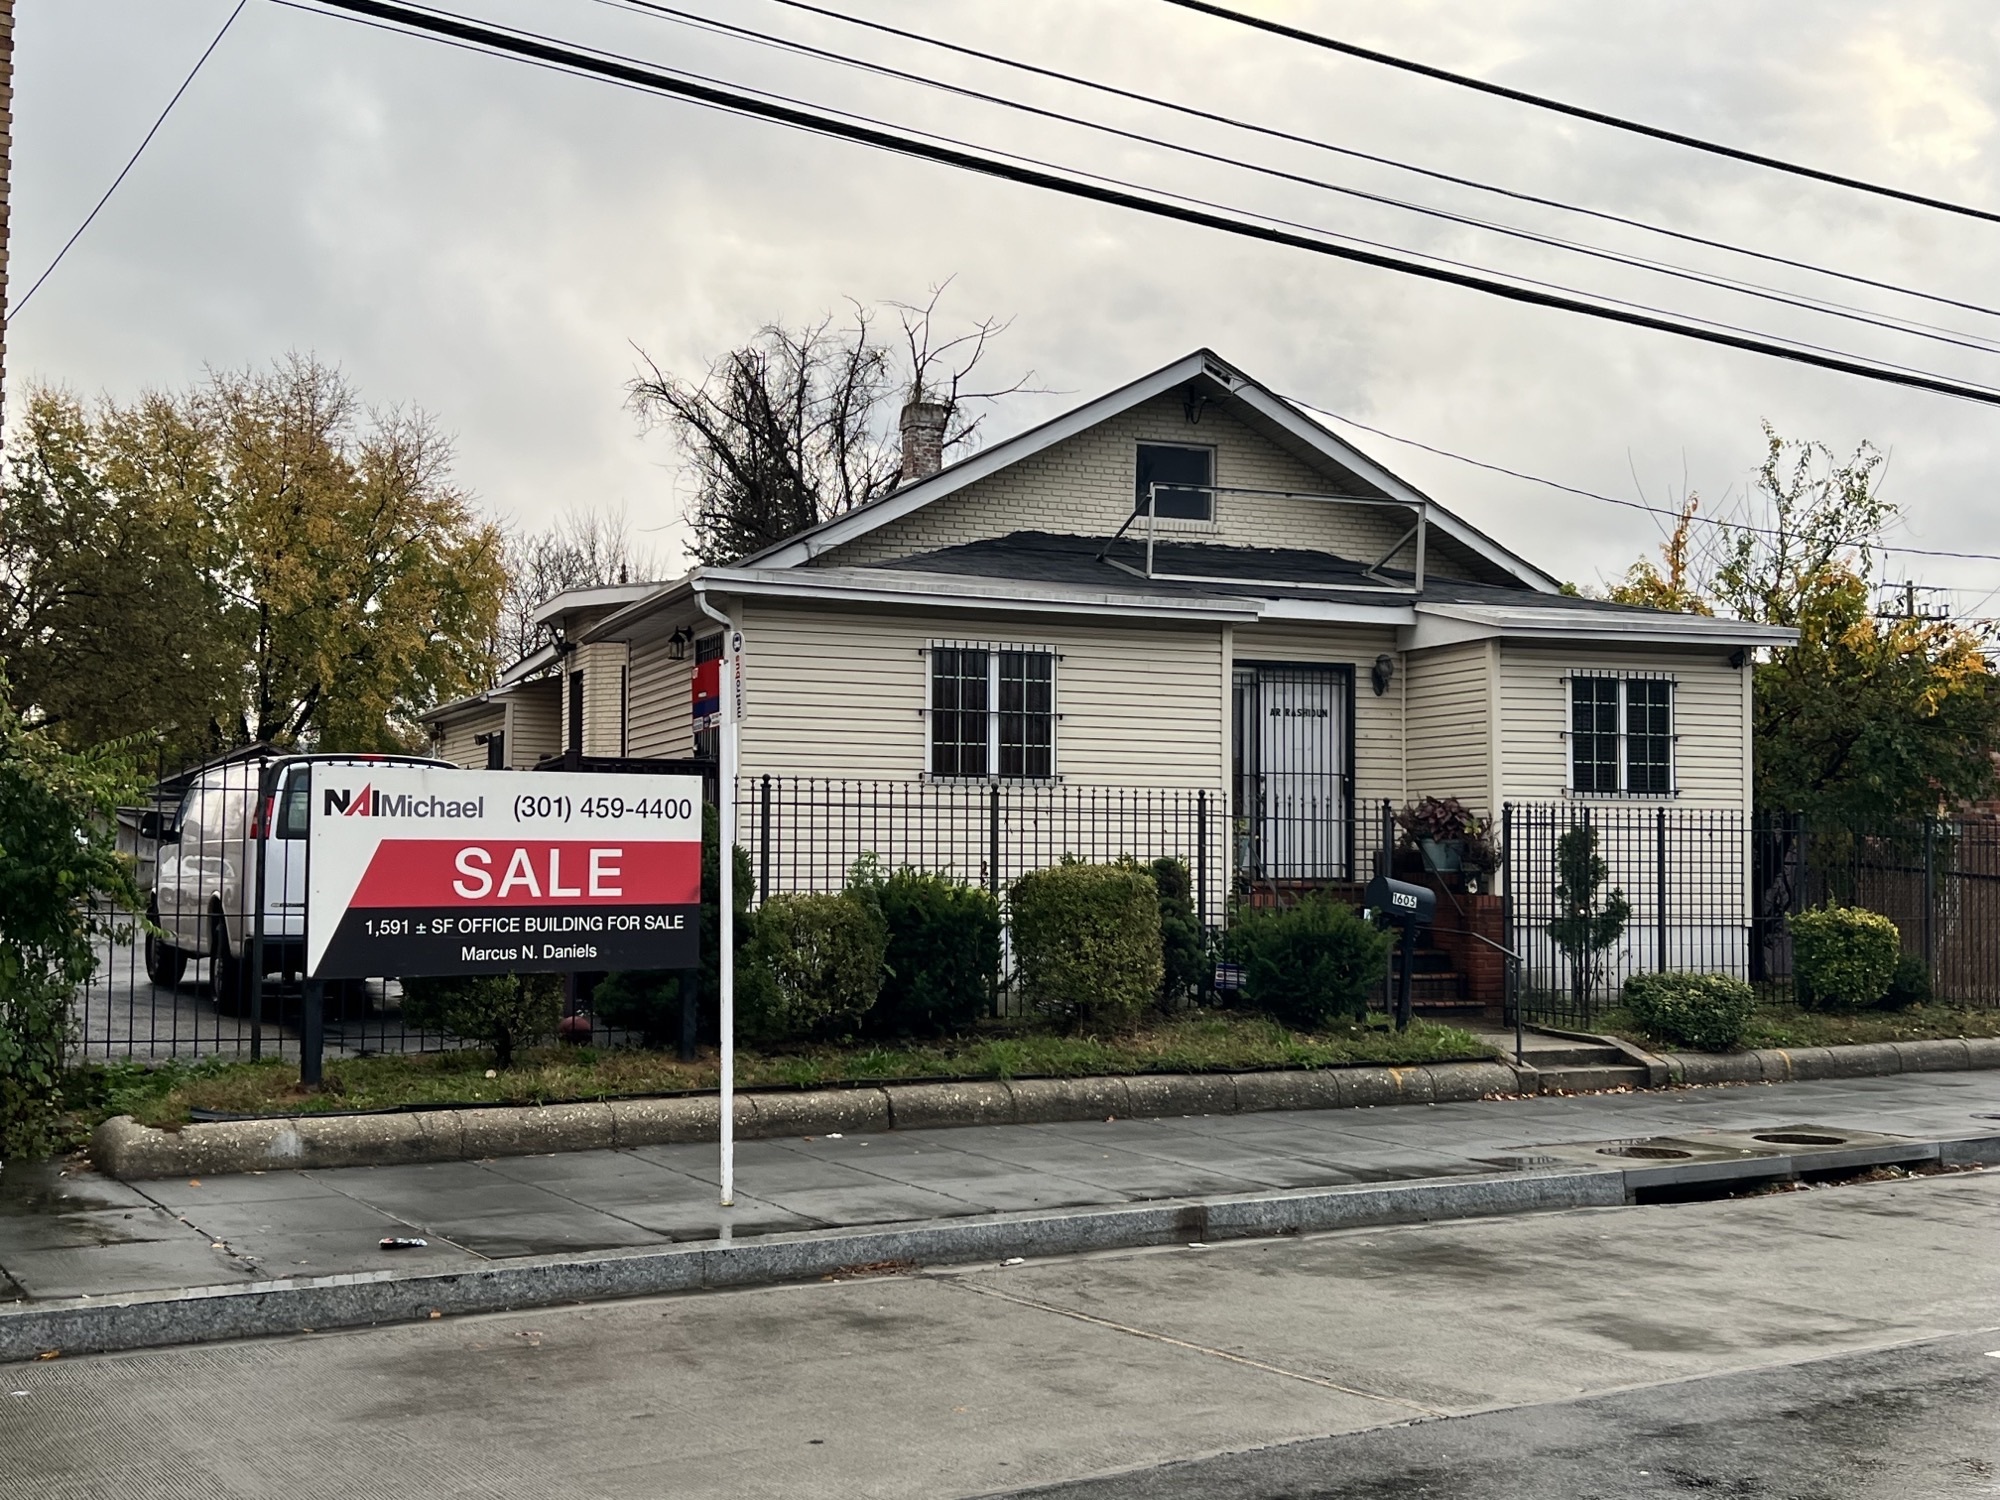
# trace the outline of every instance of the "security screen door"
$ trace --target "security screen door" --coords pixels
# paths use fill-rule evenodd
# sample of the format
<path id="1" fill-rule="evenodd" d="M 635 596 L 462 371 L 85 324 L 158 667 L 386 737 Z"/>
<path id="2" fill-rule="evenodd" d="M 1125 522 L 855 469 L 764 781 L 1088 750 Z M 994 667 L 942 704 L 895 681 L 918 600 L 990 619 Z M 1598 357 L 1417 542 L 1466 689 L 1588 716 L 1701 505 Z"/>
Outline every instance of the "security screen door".
<path id="1" fill-rule="evenodd" d="M 1327 880 L 1352 878 L 1352 828 L 1351 737 L 1353 673 L 1350 667 L 1300 664 L 1238 664 L 1234 678 L 1235 721 L 1234 752 L 1235 809 L 1240 873 L 1253 880 Z"/>

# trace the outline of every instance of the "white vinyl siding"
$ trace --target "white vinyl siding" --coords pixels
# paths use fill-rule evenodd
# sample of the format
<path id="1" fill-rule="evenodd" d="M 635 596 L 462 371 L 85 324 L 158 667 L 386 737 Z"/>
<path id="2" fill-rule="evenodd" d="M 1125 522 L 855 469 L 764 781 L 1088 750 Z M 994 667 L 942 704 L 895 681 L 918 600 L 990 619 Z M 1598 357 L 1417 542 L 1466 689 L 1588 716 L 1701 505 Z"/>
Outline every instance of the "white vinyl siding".
<path id="1" fill-rule="evenodd" d="M 795 610 L 754 601 L 744 606 L 746 719 L 740 744 L 743 774 L 916 780 L 928 766 L 927 687 L 932 643 L 941 640 L 1032 642 L 1057 654 L 1056 765 L 1065 783 L 1222 789 L 1226 774 L 1224 716 L 1227 697 L 1219 626 L 1004 619 L 974 625 L 962 612 L 894 613 L 820 607 Z"/>
<path id="2" fill-rule="evenodd" d="M 1554 648 L 1507 643 L 1500 648 L 1503 731 L 1501 754 L 1503 800 L 1552 801 L 1568 797 L 1596 798 L 1570 790 L 1571 677 L 1581 675 L 1671 677 L 1674 682 L 1672 763 L 1677 805 L 1747 809 L 1747 703 L 1741 671 L 1730 667 L 1724 654 L 1664 651 Z M 1658 799 L 1609 793 L 1604 798 L 1636 805 Z"/>
<path id="3" fill-rule="evenodd" d="M 627 755 L 644 759 L 677 759 L 693 754 L 693 731 L 691 707 L 693 661 L 691 648 L 683 660 L 675 660 L 665 639 L 632 646 L 628 667 L 629 674 Z"/>
<path id="4" fill-rule="evenodd" d="M 1379 837 L 1379 801 L 1385 798 L 1401 803 L 1405 794 L 1404 733 L 1405 671 L 1394 628 L 1340 625 L 1263 623 L 1234 627 L 1232 651 L 1236 663 L 1273 662 L 1345 664 L 1354 669 L 1354 800 L 1357 821 L 1356 850 L 1372 850 Z M 1396 661 L 1396 674 L 1384 696 L 1375 696 L 1368 672 L 1378 654 L 1386 652 Z"/>
<path id="5" fill-rule="evenodd" d="M 438 743 L 437 756 L 461 768 L 480 769 L 486 767 L 488 750 L 476 737 L 505 730 L 505 710 L 503 704 L 489 703 L 453 715 L 442 724 L 443 734 Z"/>
<path id="6" fill-rule="evenodd" d="M 558 681 L 551 677 L 522 683 L 507 691 L 507 757 L 510 768 L 524 770 L 531 769 L 541 760 L 561 751 L 561 689 Z"/>
<path id="7" fill-rule="evenodd" d="M 1188 423 L 1179 394 L 1158 398 L 1044 450 L 813 559 L 830 567 L 867 564 L 1021 531 L 1110 536 L 1132 516 L 1140 441 L 1213 448 L 1215 485 L 1316 495 L 1359 492 L 1358 480 L 1320 472 L 1226 413 L 1210 406 L 1196 425 Z M 1410 525 L 1410 513 L 1396 507 L 1338 505 L 1277 495 L 1221 494 L 1211 523 L 1176 523 L 1180 535 L 1195 527 L 1205 543 L 1315 549 L 1372 562 Z M 1427 570 L 1440 577 L 1494 577 L 1494 569 L 1433 529 L 1428 542 Z M 1407 568 L 1413 559 L 1407 549 L 1395 562 Z"/>
<path id="8" fill-rule="evenodd" d="M 1458 797 L 1481 816 L 1490 817 L 1495 811 L 1490 771 L 1494 728 L 1491 717 L 1491 646 L 1480 641 L 1408 653 L 1407 663 L 1405 756 L 1407 799 Z"/>

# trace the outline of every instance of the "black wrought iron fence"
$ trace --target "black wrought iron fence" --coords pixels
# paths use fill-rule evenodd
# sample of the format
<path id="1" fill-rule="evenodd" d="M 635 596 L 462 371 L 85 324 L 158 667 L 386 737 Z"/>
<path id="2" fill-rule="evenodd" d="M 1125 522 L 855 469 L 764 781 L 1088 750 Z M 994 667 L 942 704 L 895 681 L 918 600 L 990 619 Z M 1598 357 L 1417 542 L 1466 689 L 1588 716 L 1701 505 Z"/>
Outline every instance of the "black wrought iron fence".
<path id="1" fill-rule="evenodd" d="M 1625 979 L 1636 972 L 1669 969 L 1751 976 L 1754 911 L 1751 872 L 1751 820 L 1739 810 L 1654 806 L 1608 807 L 1580 804 L 1511 804 L 1503 809 L 1502 832 L 1509 945 L 1518 955 L 1518 1001 L 1528 1019 L 1581 1027 L 1614 1003 Z"/>
<path id="2" fill-rule="evenodd" d="M 1786 916 L 1830 901 L 1879 911 L 1897 923 L 1904 953 L 1922 960 L 1935 998 L 1968 1005 L 2000 1006 L 2000 819 L 1981 816 L 1854 825 L 1787 814 L 1765 814 L 1756 821 L 1753 879 L 1758 896 L 1758 921 L 1752 951 L 1752 978 L 1778 983 L 1789 981 L 1793 969 Z"/>
<path id="3" fill-rule="evenodd" d="M 1022 874 L 1072 858 L 1088 860 L 1179 858 L 1189 867 L 1197 911 L 1211 928 L 1221 926 L 1226 905 L 1222 868 L 1225 834 L 1218 795 L 1205 790 L 995 782 L 883 781 L 761 776 L 740 781 L 737 842 L 751 858 L 759 900 L 778 892 L 839 890 L 858 861 L 870 855 L 886 870 L 909 866 L 944 873 L 991 890 L 1004 901 L 1008 887 Z"/>
<path id="4" fill-rule="evenodd" d="M 120 813 L 119 846 L 137 862 L 147 915 L 103 909 L 96 972 L 76 998 L 76 1056 L 86 1060 L 300 1056 L 303 1048 L 305 845 L 310 766 L 282 768 L 267 753 L 252 753 L 163 782 L 152 803 Z M 1224 921 L 1226 824 L 1219 796 L 1207 790 L 753 777 L 739 786 L 737 844 L 751 859 L 756 899 L 781 891 L 838 890 L 865 854 L 889 870 L 906 865 L 953 874 L 1001 896 L 1019 875 L 1064 859 L 1179 858 L 1189 867 L 1197 910 L 1213 928 Z M 322 1044 L 327 1057 L 435 1051 L 464 1047 L 460 1038 L 412 1023 L 397 976 L 327 984 Z M 604 1045 L 630 1039 L 591 1016 L 588 997 L 598 975 L 575 980 L 565 1035 Z"/>
<path id="5" fill-rule="evenodd" d="M 1898 925 L 1904 952 L 1922 961 L 1934 997 L 1964 1005 L 2000 1006 L 2000 820 L 1985 816 L 1858 825 L 1786 813 L 1554 804 L 1515 804 L 1503 811 L 1509 944 L 1522 954 L 1520 999 L 1525 1016 L 1558 1024 L 1586 1025 L 1614 1003 L 1626 977 L 1653 968 L 1723 973 L 1750 980 L 1776 995 L 1788 994 L 1793 976 L 1788 916 L 1830 901 L 1880 912 Z"/>

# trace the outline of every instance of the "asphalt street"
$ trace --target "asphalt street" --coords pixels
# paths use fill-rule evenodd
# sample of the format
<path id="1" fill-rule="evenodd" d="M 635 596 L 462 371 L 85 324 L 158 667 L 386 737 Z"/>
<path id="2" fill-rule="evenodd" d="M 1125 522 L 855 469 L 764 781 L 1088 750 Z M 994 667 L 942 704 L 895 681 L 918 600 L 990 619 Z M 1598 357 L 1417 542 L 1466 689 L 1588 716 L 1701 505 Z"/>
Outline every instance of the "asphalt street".
<path id="1" fill-rule="evenodd" d="M 0 1496 L 973 1496 L 1088 1480 L 1084 1495 L 1643 1495 L 1950 1496 L 1994 1493 L 1990 1348 L 1999 1346 L 2000 1276 L 1993 1253 L 2000 1171 L 1709 1202 L 1548 1214 L 900 1274 L 893 1266 L 817 1283 L 9 1366 L 0 1371 Z"/>
<path id="2" fill-rule="evenodd" d="M 1066 1500 L 1547 1500 L 1595 1497 L 1755 1496 L 1763 1500 L 1939 1500 L 2000 1494 L 2000 1335 L 1985 1333 L 1738 1374 L 1689 1380 L 1599 1398 L 1535 1406 L 1266 1449 L 1012 1494 Z"/>

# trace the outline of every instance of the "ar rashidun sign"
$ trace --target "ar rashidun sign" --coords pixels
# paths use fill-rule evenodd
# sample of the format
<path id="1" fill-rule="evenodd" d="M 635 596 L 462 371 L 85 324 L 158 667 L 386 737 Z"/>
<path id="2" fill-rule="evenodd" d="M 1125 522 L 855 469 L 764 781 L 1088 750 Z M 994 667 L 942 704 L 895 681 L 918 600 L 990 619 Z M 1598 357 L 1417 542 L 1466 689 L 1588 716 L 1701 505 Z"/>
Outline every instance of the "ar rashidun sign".
<path id="1" fill-rule="evenodd" d="M 702 787 L 699 777 L 498 772 L 363 764 L 314 767 L 308 835 L 307 973 L 315 978 L 460 975 L 547 971 L 692 968 L 698 963 Z"/>

